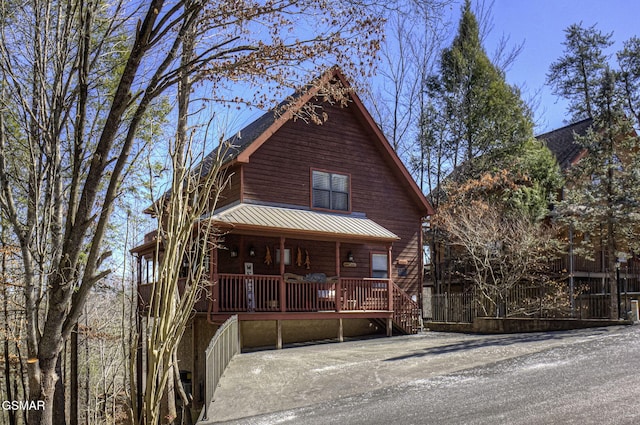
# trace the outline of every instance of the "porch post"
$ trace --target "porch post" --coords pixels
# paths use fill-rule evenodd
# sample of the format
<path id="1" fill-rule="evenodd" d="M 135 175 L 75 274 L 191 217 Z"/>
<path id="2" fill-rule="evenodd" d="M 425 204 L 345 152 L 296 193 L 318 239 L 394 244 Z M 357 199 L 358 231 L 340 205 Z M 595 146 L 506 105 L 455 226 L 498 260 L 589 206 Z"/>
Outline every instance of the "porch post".
<path id="1" fill-rule="evenodd" d="M 242 274 L 245 273 L 244 269 L 244 265 L 247 260 L 246 259 L 245 240 L 244 235 L 240 235 L 239 237 L 239 241 L 238 256 L 240 261 L 239 262 L 241 270 L 238 272 Z"/>
<path id="2" fill-rule="evenodd" d="M 340 277 L 340 248 L 341 246 L 340 241 L 336 241 L 335 246 L 335 270 L 336 276 Z"/>
<path id="3" fill-rule="evenodd" d="M 276 349 L 282 349 L 283 345 L 282 340 L 282 321 L 280 320 L 276 320 L 276 330 L 277 334 Z"/>
<path id="4" fill-rule="evenodd" d="M 280 273 L 279 290 L 280 294 L 279 299 L 281 312 L 286 312 L 286 290 L 284 278 L 285 268 L 285 239 L 282 235 L 280 238 Z"/>
<path id="5" fill-rule="evenodd" d="M 342 310 L 342 292 L 340 272 L 340 241 L 336 241 L 335 252 L 336 252 L 335 257 L 336 262 L 335 267 L 336 265 L 336 271 L 337 281 L 335 289 L 335 301 L 336 311 L 339 312 Z M 342 319 L 340 319 L 340 335 L 342 335 Z M 340 336 L 341 341 L 343 336 Z"/>
<path id="6" fill-rule="evenodd" d="M 392 247 L 390 244 L 388 247 L 387 263 L 388 279 L 388 311 L 394 311 L 393 294 L 392 268 Z"/>
<path id="7" fill-rule="evenodd" d="M 137 284 L 138 288 L 141 285 L 142 281 L 142 255 L 138 254 L 133 256 L 136 258 L 137 264 Z"/>
<path id="8" fill-rule="evenodd" d="M 220 288 L 219 282 L 218 265 L 218 250 L 217 243 L 214 238 L 214 242 L 212 250 L 212 254 L 210 257 L 211 265 L 210 263 L 211 279 L 210 290 L 212 298 L 212 311 L 214 314 L 219 312 Z"/>

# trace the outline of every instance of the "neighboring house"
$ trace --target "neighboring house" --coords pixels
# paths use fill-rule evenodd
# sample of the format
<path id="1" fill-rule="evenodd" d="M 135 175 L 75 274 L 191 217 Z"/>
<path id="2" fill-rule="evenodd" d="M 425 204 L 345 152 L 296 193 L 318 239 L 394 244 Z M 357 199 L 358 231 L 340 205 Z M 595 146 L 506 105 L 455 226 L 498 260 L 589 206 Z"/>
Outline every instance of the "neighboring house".
<path id="1" fill-rule="evenodd" d="M 554 269 L 565 276 L 575 288 L 590 294 L 607 294 L 609 290 L 606 280 L 608 276 L 608 261 L 606 249 L 597 246 L 598 235 L 588 235 L 593 238 L 593 242 L 596 246 L 591 260 L 574 254 L 569 246 L 566 254 L 555 264 Z M 586 119 L 538 136 L 537 139 L 545 142 L 547 146 L 556 157 L 559 165 L 563 173 L 576 164 L 586 154 L 586 150 L 575 140 L 576 136 L 584 136 L 592 124 L 592 119 Z M 617 263 L 619 267 L 617 273 L 619 280 L 618 290 L 623 298 L 630 297 L 637 299 L 640 294 L 640 260 L 635 255 L 628 258 L 621 258 Z M 574 235 L 571 229 L 567 229 L 567 238 L 569 245 L 577 245 L 580 241 L 581 235 Z"/>
<path id="2" fill-rule="evenodd" d="M 218 325 L 233 314 L 237 314 L 241 324 L 243 346 L 280 346 L 284 343 L 384 332 L 412 333 L 417 331 L 420 321 L 419 305 L 423 283 L 422 224 L 432 208 L 356 94 L 352 92 L 346 107 L 325 103 L 321 105 L 328 118 L 321 126 L 293 119 L 292 109 L 280 115 L 270 111 L 242 130 L 232 140 L 234 147 L 223 166 L 231 179 L 210 217 L 224 233 L 223 248 L 204 254 L 210 258 L 208 295 L 198 301 L 194 320 L 185 335 L 181 349 L 181 369 L 192 373 L 196 400 L 201 400 L 205 348 Z M 145 237 L 145 243 L 131 251 L 137 256 L 139 273 L 138 286 L 143 309 L 151 294 L 155 241 L 153 232 Z M 317 86 L 296 95 L 295 111 L 310 102 L 316 102 Z M 324 77 L 348 87 L 348 83 L 339 69 L 332 69 Z"/>
<path id="3" fill-rule="evenodd" d="M 564 255 L 552 264 L 550 272 L 567 283 L 567 288 L 573 288 L 575 294 L 583 294 L 576 300 L 571 300 L 571 314 L 586 318 L 609 318 L 610 304 L 609 297 L 616 296 L 622 304 L 623 312 L 631 309 L 630 299 L 640 299 L 640 259 L 634 255 L 618 259 L 616 274 L 618 281 L 618 287 L 615 294 L 611 291 L 607 280 L 610 276 L 606 248 L 598 246 L 599 235 L 586 235 L 575 234 L 570 226 L 563 231 L 567 244 Z M 455 248 L 442 244 L 437 244 L 432 249 L 432 264 L 425 274 L 425 299 L 432 298 L 431 309 L 425 308 L 425 319 L 450 321 L 453 316 L 462 322 L 472 320 L 471 308 L 466 307 L 473 297 L 473 287 L 468 281 L 467 277 L 471 269 L 469 264 L 459 260 Z M 562 172 L 565 173 L 574 166 L 588 153 L 576 140 L 576 136 L 584 136 L 592 124 L 592 119 L 586 119 L 537 136 L 549 149 L 553 153 Z M 576 255 L 573 248 L 577 246 L 584 237 L 590 237 L 595 248 L 590 258 Z M 523 297 L 521 293 L 514 291 L 513 302 L 518 306 L 523 303 L 516 297 Z M 558 194 L 561 200 L 564 191 Z M 540 296 L 534 292 L 533 297 Z"/>

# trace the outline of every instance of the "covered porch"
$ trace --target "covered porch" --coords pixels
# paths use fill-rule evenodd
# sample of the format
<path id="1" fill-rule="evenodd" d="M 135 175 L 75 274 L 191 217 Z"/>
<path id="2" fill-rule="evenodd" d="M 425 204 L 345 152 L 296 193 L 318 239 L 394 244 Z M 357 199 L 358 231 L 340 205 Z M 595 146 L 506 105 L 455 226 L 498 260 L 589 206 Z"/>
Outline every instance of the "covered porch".
<path id="1" fill-rule="evenodd" d="M 195 307 L 197 312 L 206 313 L 210 322 L 219 323 L 236 313 L 241 321 L 271 320 L 367 319 L 386 327 L 387 332 L 415 333 L 419 328 L 420 312 L 418 303 L 394 283 L 391 275 L 393 242 L 398 239 L 396 235 L 366 217 L 260 205 L 239 204 L 213 214 L 210 218 L 222 232 L 222 236 L 218 235 L 214 248 L 205 253 L 208 267 L 205 290 Z M 139 250 L 139 291 L 141 308 L 145 306 L 152 297 L 155 255 Z M 184 287 L 185 280 L 180 280 L 179 287 Z M 152 246 L 148 237 L 147 248 Z"/>

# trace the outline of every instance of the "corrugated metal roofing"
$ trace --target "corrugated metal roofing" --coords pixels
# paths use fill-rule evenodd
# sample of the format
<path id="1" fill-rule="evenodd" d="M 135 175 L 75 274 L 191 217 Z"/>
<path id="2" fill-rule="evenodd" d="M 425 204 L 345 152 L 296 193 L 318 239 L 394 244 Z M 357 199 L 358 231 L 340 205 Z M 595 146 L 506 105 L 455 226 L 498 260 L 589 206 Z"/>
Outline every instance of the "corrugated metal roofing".
<path id="1" fill-rule="evenodd" d="M 213 215 L 211 220 L 240 227 L 244 226 L 303 233 L 324 234 L 331 237 L 382 240 L 396 240 L 400 238 L 382 226 L 367 218 L 305 210 L 252 204 L 239 204 Z"/>

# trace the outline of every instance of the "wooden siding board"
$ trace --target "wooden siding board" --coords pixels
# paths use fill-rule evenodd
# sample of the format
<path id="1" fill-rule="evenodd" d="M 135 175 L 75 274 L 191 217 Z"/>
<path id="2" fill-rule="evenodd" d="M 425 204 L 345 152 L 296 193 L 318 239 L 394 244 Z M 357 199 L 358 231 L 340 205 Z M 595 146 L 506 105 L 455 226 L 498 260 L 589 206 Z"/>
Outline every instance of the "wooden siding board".
<path id="1" fill-rule="evenodd" d="M 279 265 L 275 264 L 275 249 L 279 248 L 279 240 L 275 238 L 256 236 L 228 234 L 223 243 L 227 249 L 219 250 L 219 273 L 244 273 L 244 262 L 252 262 L 254 266 L 254 274 L 279 275 Z M 285 272 L 301 275 L 312 273 L 324 273 L 328 276 L 335 276 L 335 242 L 298 239 L 285 239 L 285 248 L 291 249 L 293 264 L 285 266 Z M 369 276 L 370 266 L 369 252 L 385 252 L 385 246 L 372 244 L 356 244 L 342 243 L 340 249 L 341 277 L 350 277 L 357 278 Z M 239 252 L 239 256 L 235 258 L 230 258 L 229 249 L 235 247 L 239 249 L 242 245 L 247 252 L 250 246 L 254 246 L 256 257 L 249 257 L 243 252 Z M 298 247 L 300 247 L 304 263 L 306 256 L 305 250 L 309 252 L 311 265 L 308 270 L 304 265 L 298 267 L 295 263 Z M 341 266 L 350 251 L 354 256 L 356 267 L 347 267 Z M 267 245 L 274 261 L 270 266 L 264 263 Z"/>
<path id="2" fill-rule="evenodd" d="M 421 211 L 409 193 L 409 189 L 389 162 L 350 108 L 331 107 L 325 107 L 330 119 L 322 125 L 308 124 L 301 121 L 289 121 L 252 155 L 244 170 L 244 199 L 253 201 L 297 205 L 306 208 L 310 206 L 310 168 L 318 168 L 351 175 L 351 193 L 352 211 L 365 213 L 371 219 L 398 235 L 402 239 L 393 243 L 393 263 L 399 258 L 408 260 L 406 277 L 392 276 L 401 288 L 413 295 L 420 294 L 421 278 L 420 261 L 421 249 L 418 245 L 421 218 L 425 212 Z M 346 276 L 363 270 L 345 270 Z M 391 273 L 397 272 L 395 266 Z"/>
<path id="3" fill-rule="evenodd" d="M 220 194 L 218 201 L 215 207 L 217 209 L 241 200 L 241 176 L 240 165 L 236 165 L 229 168 L 226 172 L 225 176 L 229 179 L 227 185 L 225 186 Z"/>

